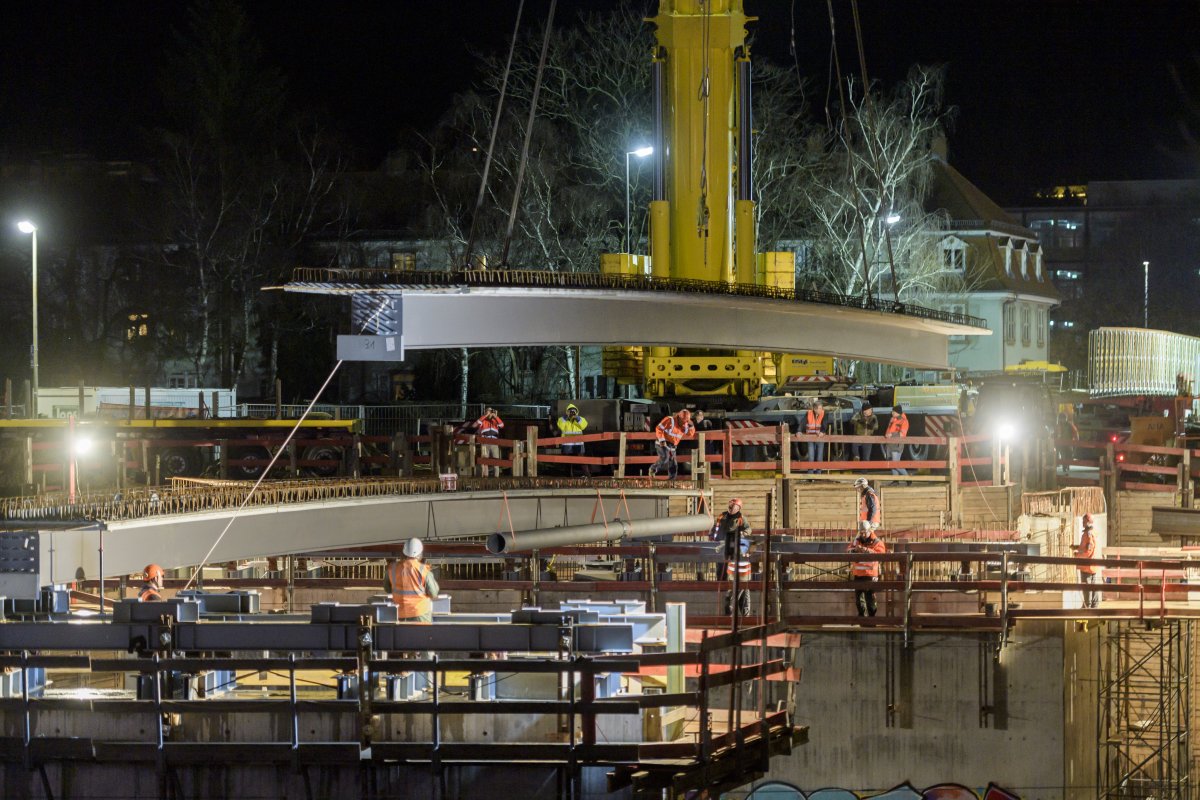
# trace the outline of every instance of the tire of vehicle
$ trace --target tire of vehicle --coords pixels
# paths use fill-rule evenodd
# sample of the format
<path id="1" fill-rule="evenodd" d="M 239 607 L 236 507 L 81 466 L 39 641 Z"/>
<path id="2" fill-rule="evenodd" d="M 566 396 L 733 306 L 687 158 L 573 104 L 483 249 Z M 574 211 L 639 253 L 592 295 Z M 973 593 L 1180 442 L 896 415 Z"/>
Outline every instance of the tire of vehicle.
<path id="1" fill-rule="evenodd" d="M 931 453 L 931 446 L 926 444 L 909 444 L 906 446 L 907 452 L 907 460 L 920 461 L 929 460 Z"/>
<path id="2" fill-rule="evenodd" d="M 199 455 L 194 449 L 186 447 L 174 447 L 165 449 L 158 453 L 157 458 L 160 481 L 166 481 L 175 477 L 193 477 L 199 474 Z"/>
<path id="3" fill-rule="evenodd" d="M 331 477 L 338 474 L 343 456 L 342 448 L 332 445 L 325 444 L 323 445 L 315 445 L 308 447 L 302 452 L 301 459 L 306 461 L 315 460 L 333 461 L 338 463 L 328 465 L 303 467 L 303 471 L 307 474 L 317 477 Z"/>
<path id="4" fill-rule="evenodd" d="M 271 456 L 268 450 L 261 446 L 234 446 L 229 449 L 229 460 L 250 459 L 256 459 L 269 460 Z M 264 467 L 252 465 L 230 464 L 228 470 L 229 478 L 243 480 L 256 479 L 262 474 Z"/>

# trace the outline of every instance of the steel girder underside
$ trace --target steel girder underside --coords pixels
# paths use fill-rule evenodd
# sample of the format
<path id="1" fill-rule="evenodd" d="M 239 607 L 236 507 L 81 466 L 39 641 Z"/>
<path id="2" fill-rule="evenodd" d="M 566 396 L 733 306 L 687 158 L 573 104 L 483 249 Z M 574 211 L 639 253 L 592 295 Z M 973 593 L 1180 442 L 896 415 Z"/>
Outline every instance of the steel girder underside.
<path id="1" fill-rule="evenodd" d="M 491 287 L 415 290 L 392 287 L 292 282 L 285 287 L 288 292 L 403 297 L 402 331 L 404 349 L 564 345 L 611 346 L 639 345 L 813 353 L 922 368 L 947 369 L 949 336 L 991 335 L 987 329 L 933 319 L 851 307 L 746 296 L 677 292 L 646 292 L 594 289 Z"/>
<path id="2" fill-rule="evenodd" d="M 484 491 L 360 498 L 245 508 L 206 561 L 212 563 L 394 543 L 416 536 L 434 541 L 492 534 L 500 530 L 521 530 L 593 523 L 618 515 L 636 520 L 667 516 L 670 496 L 696 497 L 696 489 L 559 489 Z M 169 569 L 200 564 L 235 512 L 228 510 L 108 522 L 103 532 L 104 577 L 134 574 L 151 561 Z M 46 531 L 40 537 L 42 584 L 62 583 L 100 575 L 100 529 Z"/>

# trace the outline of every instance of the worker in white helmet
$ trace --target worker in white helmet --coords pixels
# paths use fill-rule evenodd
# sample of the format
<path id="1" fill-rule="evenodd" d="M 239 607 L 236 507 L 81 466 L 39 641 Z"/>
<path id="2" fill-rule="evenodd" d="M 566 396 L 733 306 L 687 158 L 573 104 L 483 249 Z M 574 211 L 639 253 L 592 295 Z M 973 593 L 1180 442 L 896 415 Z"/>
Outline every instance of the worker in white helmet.
<path id="1" fill-rule="evenodd" d="M 415 537 L 406 541 L 403 548 L 403 557 L 390 563 L 386 572 L 385 591 L 390 592 L 399 610 L 398 615 L 400 622 L 430 623 L 432 619 L 432 601 L 438 597 L 439 585 L 430 567 L 422 562 L 423 544 L 420 539 Z"/>

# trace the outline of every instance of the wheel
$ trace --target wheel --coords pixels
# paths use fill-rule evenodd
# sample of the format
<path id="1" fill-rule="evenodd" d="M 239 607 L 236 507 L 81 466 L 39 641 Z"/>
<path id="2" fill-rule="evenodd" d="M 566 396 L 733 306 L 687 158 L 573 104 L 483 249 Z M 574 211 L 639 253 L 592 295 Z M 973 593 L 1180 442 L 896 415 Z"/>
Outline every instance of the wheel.
<path id="1" fill-rule="evenodd" d="M 194 449 L 185 447 L 173 447 L 162 450 L 157 456 L 159 477 L 161 481 L 168 481 L 172 478 L 194 476 L 199 474 L 199 461 L 198 454 Z"/>
<path id="2" fill-rule="evenodd" d="M 241 459 L 252 459 L 269 460 L 271 456 L 268 450 L 261 446 L 230 446 L 228 458 L 231 462 Z M 230 478 L 243 480 L 250 479 L 257 479 L 262 473 L 265 467 L 256 465 L 231 464 L 227 467 Z"/>
<path id="3" fill-rule="evenodd" d="M 318 466 L 309 466 L 304 468 L 304 473 L 317 477 L 332 477 L 339 473 L 343 454 L 341 448 L 333 445 L 323 444 L 325 445 L 314 445 L 307 448 L 302 452 L 301 460 L 308 461 L 320 460 L 336 462 L 330 464 Z"/>
<path id="4" fill-rule="evenodd" d="M 930 446 L 926 444 L 907 444 L 907 460 L 921 461 L 928 460 L 930 456 Z"/>

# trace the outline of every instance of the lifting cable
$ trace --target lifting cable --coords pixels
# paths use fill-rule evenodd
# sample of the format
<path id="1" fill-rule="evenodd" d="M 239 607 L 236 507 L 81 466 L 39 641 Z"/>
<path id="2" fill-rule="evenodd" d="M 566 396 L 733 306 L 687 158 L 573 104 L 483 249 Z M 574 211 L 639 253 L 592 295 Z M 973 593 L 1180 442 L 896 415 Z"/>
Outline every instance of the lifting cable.
<path id="1" fill-rule="evenodd" d="M 837 45 L 835 19 L 832 0 L 826 0 L 831 36 L 831 49 L 832 61 L 836 74 L 842 124 L 842 136 L 846 144 L 847 172 L 851 182 L 854 196 L 858 197 L 859 193 L 854 171 L 853 158 L 850 148 L 850 129 L 847 111 L 847 100 L 843 85 L 843 79 Z M 854 223 L 858 236 L 863 266 L 863 303 L 868 307 L 872 305 L 870 274 L 866 248 L 864 227 L 859 218 Z M 827 119 L 832 130 L 832 122 L 828 120 L 828 110 Z"/>
<path id="2" fill-rule="evenodd" d="M 864 92 L 863 107 L 870 117 L 871 99 L 858 6 L 858 0 L 851 0 L 857 47 Z M 899 293 L 900 289 L 896 276 L 889 225 L 885 223 L 882 227 L 893 290 L 893 304 L 899 306 Z M 881 206 L 884 199 L 885 189 L 879 167 L 878 155 L 873 147 L 868 144 L 868 151 L 871 156 L 872 169 L 875 174 Z M 891 214 L 893 210 L 889 208 L 886 213 Z"/>
<path id="3" fill-rule="evenodd" d="M 343 364 L 345 359 L 337 361 L 320 387 L 283 442 L 241 502 L 233 511 L 224 527 L 196 567 L 182 590 L 188 590 L 196 580 L 214 552 L 263 482 L 271 472 L 274 467 L 300 429 L 301 425 L 305 422 Z M 384 297 L 375 312 L 365 320 L 359 331 L 360 334 L 366 331 L 380 314 L 390 306 L 390 298 Z"/>
<path id="4" fill-rule="evenodd" d="M 553 25 L 557 0 L 551 0 L 532 94 L 520 161 L 500 260 L 501 268 L 507 268 L 511 242 L 514 230 L 530 145 L 536 112 Z"/>
<path id="5" fill-rule="evenodd" d="M 483 171 L 469 230 L 464 257 L 463 265 L 465 269 L 472 269 L 471 261 L 477 224 L 486 194 L 498 131 L 502 116 L 509 78 L 523 12 L 524 0 L 519 0 L 518 8 L 509 50 L 504 70 Z"/>

